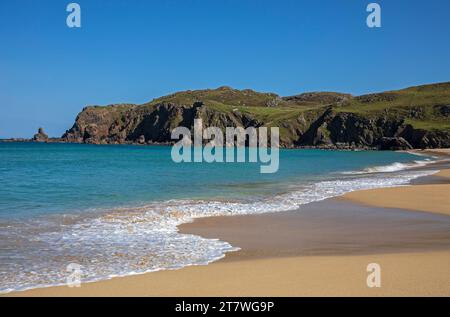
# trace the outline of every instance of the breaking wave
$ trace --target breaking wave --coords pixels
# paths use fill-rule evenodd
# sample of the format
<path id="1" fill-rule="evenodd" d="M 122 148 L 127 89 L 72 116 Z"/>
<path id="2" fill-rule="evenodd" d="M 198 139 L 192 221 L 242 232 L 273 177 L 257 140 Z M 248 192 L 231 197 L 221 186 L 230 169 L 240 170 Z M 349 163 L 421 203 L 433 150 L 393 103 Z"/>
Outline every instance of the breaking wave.
<path id="1" fill-rule="evenodd" d="M 224 257 L 225 253 L 239 250 L 226 242 L 215 239 L 207 239 L 194 235 L 179 233 L 177 226 L 201 217 L 255 214 L 295 210 L 305 204 L 337 196 L 357 190 L 405 185 L 416 178 L 433 174 L 437 170 L 408 170 L 413 166 L 403 163 L 396 163 L 382 167 L 374 167 L 346 175 L 298 185 L 293 183 L 287 192 L 255 201 L 209 200 L 172 200 L 156 202 L 144 205 L 108 210 L 93 210 L 79 214 L 47 216 L 31 220 L 1 223 L 0 240 L 1 257 L 0 292 L 7 292 L 32 288 L 63 285 L 68 274 L 66 268 L 69 263 L 76 263 L 82 266 L 82 282 L 87 282 L 166 269 L 176 269 L 192 265 L 204 265 Z M 426 165 L 428 161 L 414 162 L 413 167 Z"/>
<path id="2" fill-rule="evenodd" d="M 404 163 L 396 162 L 388 165 L 368 167 L 360 171 L 351 171 L 341 172 L 341 174 L 348 175 L 358 175 L 376 173 L 389 173 L 401 171 L 411 169 L 423 167 L 436 162 L 436 160 L 426 159 L 422 160 L 417 160 L 410 163 Z M 443 161 L 445 160 L 440 160 Z"/>

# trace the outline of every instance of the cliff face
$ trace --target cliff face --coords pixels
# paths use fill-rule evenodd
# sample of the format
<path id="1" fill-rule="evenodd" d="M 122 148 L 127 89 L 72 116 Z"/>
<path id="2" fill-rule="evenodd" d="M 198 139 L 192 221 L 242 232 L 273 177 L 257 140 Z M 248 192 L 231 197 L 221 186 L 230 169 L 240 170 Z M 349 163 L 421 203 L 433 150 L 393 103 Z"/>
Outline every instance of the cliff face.
<path id="1" fill-rule="evenodd" d="M 171 130 L 178 126 L 193 128 L 195 118 L 202 118 L 204 127 L 215 126 L 224 130 L 226 126 L 257 127 L 263 126 L 280 128 L 280 146 L 285 147 L 308 146 L 331 148 L 347 148 L 360 147 L 386 149 L 429 148 L 450 147 L 450 82 L 409 88 L 404 90 L 354 97 L 348 94 L 330 93 L 309 93 L 282 98 L 275 94 L 255 92 L 251 90 L 239 90 L 223 87 L 213 90 L 186 91 L 163 97 L 142 105 L 134 105 L 130 104 L 86 107 L 78 116 L 73 127 L 62 136 L 64 140 L 70 142 L 105 144 L 138 143 L 171 143 Z"/>

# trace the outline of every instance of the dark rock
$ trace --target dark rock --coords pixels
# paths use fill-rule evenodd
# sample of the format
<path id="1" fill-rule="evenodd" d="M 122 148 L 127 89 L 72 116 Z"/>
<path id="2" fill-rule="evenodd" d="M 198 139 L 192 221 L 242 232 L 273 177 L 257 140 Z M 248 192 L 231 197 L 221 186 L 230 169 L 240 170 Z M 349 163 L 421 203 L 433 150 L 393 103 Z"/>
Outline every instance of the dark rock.
<path id="1" fill-rule="evenodd" d="M 34 135 L 33 140 L 33 141 L 38 142 L 48 142 L 48 135 L 44 132 L 43 128 L 39 128 L 38 131 L 38 133 Z"/>
<path id="2" fill-rule="evenodd" d="M 450 115 L 450 105 L 442 105 L 444 106 L 440 106 L 439 109 L 440 114 L 446 117 L 449 117 Z"/>
<path id="3" fill-rule="evenodd" d="M 367 103 L 379 102 L 386 101 L 390 102 L 394 100 L 395 100 L 395 95 L 390 93 L 377 93 L 373 94 L 368 94 L 356 97 L 356 99 L 360 101 L 360 102 Z"/>
<path id="4" fill-rule="evenodd" d="M 412 147 L 404 138 L 400 137 L 382 137 L 378 142 L 378 149 L 381 150 L 405 150 L 412 149 Z"/>
<path id="5" fill-rule="evenodd" d="M 325 105 L 334 104 L 341 104 L 353 98 L 351 94 L 340 93 L 334 92 L 310 92 L 292 96 L 284 97 L 283 96 L 282 100 L 296 103 L 298 104 L 317 103 Z"/>
<path id="6" fill-rule="evenodd" d="M 335 148 L 348 150 L 359 149 L 397 149 L 450 147 L 450 131 L 439 126 L 425 130 L 407 123 L 422 120 L 429 122 L 446 122 L 450 113 L 450 107 L 445 102 L 430 106 L 410 105 L 392 107 L 391 102 L 396 100 L 398 94 L 391 92 L 354 97 L 348 94 L 328 93 L 308 93 L 280 99 L 276 94 L 263 94 L 248 90 L 239 91 L 228 87 L 223 87 L 215 90 L 191 91 L 173 94 L 144 105 L 112 105 L 104 107 L 87 107 L 78 115 L 72 128 L 63 135 L 62 139 L 67 142 L 106 144 L 172 144 L 171 133 L 174 128 L 182 126 L 192 130 L 196 118 L 202 118 L 204 128 L 213 126 L 225 131 L 226 127 L 267 127 L 276 126 L 280 128 L 280 146 L 288 148 L 299 147 L 317 147 L 330 149 Z M 385 103 L 387 108 L 376 108 L 371 111 L 344 111 L 343 102 L 354 102 L 361 107 L 371 107 L 370 103 Z M 35 136 L 36 140 L 49 140 L 42 131 Z M 259 109 L 267 106 L 275 108 L 266 112 Z M 204 99 L 205 94 L 214 99 L 213 102 Z M 228 106 L 218 108 L 217 104 Z M 301 110 L 295 112 L 296 107 Z"/>
<path id="7" fill-rule="evenodd" d="M 146 136 L 142 135 L 138 138 L 137 142 L 140 144 L 145 144 L 146 143 L 145 138 L 145 137 Z"/>

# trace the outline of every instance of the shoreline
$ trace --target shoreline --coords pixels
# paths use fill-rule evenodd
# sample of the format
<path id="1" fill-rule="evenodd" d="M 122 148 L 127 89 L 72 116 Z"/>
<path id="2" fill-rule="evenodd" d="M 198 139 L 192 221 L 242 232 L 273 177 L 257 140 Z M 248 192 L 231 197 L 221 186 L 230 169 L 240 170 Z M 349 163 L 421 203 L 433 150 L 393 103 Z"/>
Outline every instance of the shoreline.
<path id="1" fill-rule="evenodd" d="M 315 145 L 308 145 L 298 146 L 294 145 L 290 146 L 280 146 L 279 149 L 286 150 L 312 150 L 335 151 L 364 151 L 397 152 L 402 152 L 419 155 L 427 153 L 423 155 L 434 155 L 444 157 L 450 157 L 450 155 L 447 148 L 437 148 L 423 149 L 415 148 L 404 150 L 383 150 L 376 147 L 364 146 L 338 145 L 335 144 L 331 145 L 325 145 L 321 146 Z M 67 141 L 60 138 L 50 137 L 48 141 L 36 141 L 32 139 L 18 138 L 7 138 L 0 139 L 0 143 L 4 143 L 8 144 L 13 143 L 55 144 L 64 144 L 87 145 L 116 146 L 159 146 L 168 147 L 172 146 L 177 142 L 161 142 L 139 143 L 134 142 L 112 143 L 95 143 L 77 142 Z"/>
<path id="2" fill-rule="evenodd" d="M 415 184 L 402 187 L 381 188 L 351 192 L 339 197 L 339 199 L 347 200 L 364 205 L 387 208 L 400 208 L 414 211 L 427 212 L 446 215 L 450 215 L 450 202 L 447 196 L 450 192 L 450 170 L 443 170 L 431 176 L 449 180 L 449 182 L 439 182 L 431 184 Z M 422 197 L 419 199 L 411 199 L 411 197 Z"/>
<path id="3" fill-rule="evenodd" d="M 450 200 L 447 196 L 450 191 L 450 170 L 446 163 L 439 162 L 432 163 L 426 168 L 436 166 L 440 170 L 432 175 L 417 179 L 406 186 L 362 190 L 346 193 L 338 198 L 360 204 L 385 208 L 400 208 L 414 211 L 435 213 L 437 214 L 450 215 Z M 450 149 L 433 149 L 431 150 L 417 150 L 407 151 L 408 153 L 420 155 L 433 155 L 445 159 L 450 159 Z"/>
<path id="4" fill-rule="evenodd" d="M 199 218 L 191 223 L 180 225 L 180 232 L 229 241 L 232 245 L 241 247 L 240 251 L 228 252 L 224 258 L 206 265 L 195 265 L 175 270 L 165 270 L 86 283 L 79 288 L 60 286 L 41 288 L 9 293 L 1 296 L 213 296 L 450 296 L 450 267 L 441 264 L 450 262 L 450 217 L 431 213 L 361 206 L 351 202 L 330 199 L 321 202 L 313 203 L 299 212 L 288 212 L 258 215 L 226 216 Z M 379 263 L 383 270 L 383 287 L 379 289 L 368 288 L 365 283 L 367 275 L 366 267 L 370 263 Z M 429 229 L 417 230 L 424 225 Z M 354 217 L 361 213 L 363 217 Z"/>
<path id="5" fill-rule="evenodd" d="M 439 261 L 450 262 L 450 237 L 441 230 L 439 238 L 434 231 L 426 234 L 432 246 L 440 238 L 444 243 L 439 247 L 423 247 L 421 239 L 413 242 L 417 227 L 398 235 L 394 230 L 390 230 L 392 249 L 379 247 L 386 242 L 386 232 L 375 230 L 374 235 L 384 238 L 380 241 L 368 239 L 365 243 L 373 243 L 363 253 L 352 245 L 352 239 L 363 236 L 364 232 L 360 230 L 349 236 L 347 232 L 349 228 L 356 229 L 363 225 L 363 229 L 370 228 L 364 220 L 353 224 L 339 224 L 342 228 L 333 232 L 331 224 L 336 224 L 336 215 L 328 219 L 330 210 L 323 214 L 324 218 L 315 220 L 314 228 L 324 236 L 324 240 L 308 240 L 305 248 L 299 250 L 296 246 L 314 231 L 304 235 L 294 236 L 301 224 L 314 219 L 314 211 L 304 218 L 305 210 L 312 207 L 305 205 L 297 216 L 290 212 L 271 214 L 199 218 L 188 224 L 184 224 L 179 227 L 181 233 L 194 234 L 229 242 L 234 246 L 241 247 L 240 251 L 227 253 L 223 259 L 203 266 L 191 266 L 176 270 L 166 270 L 123 277 L 83 284 L 81 288 L 69 288 L 65 286 L 50 287 L 7 293 L 2 296 L 215 296 L 310 296 L 347 295 L 352 296 L 379 295 L 425 295 L 450 296 L 450 283 L 438 288 L 439 276 L 450 276 L 450 269 L 431 270 L 430 266 L 438 265 Z M 412 274 L 411 270 L 419 273 L 414 279 L 424 287 L 423 291 L 418 289 L 409 294 L 405 282 L 398 280 L 395 288 L 377 290 L 369 289 L 363 283 L 356 285 L 339 283 L 341 272 L 336 271 L 336 267 L 343 269 L 347 268 L 355 274 L 367 275 L 359 263 L 372 260 L 387 263 L 391 266 L 404 266 L 409 268 L 403 273 L 395 271 L 396 275 Z M 363 209 L 367 208 L 366 215 L 376 215 L 380 230 L 390 212 L 396 221 L 403 225 L 405 214 L 414 216 L 405 223 L 409 226 L 423 216 L 425 222 L 433 221 L 437 223 L 449 216 L 432 214 L 433 210 L 419 210 L 419 212 L 381 208 L 370 203 L 355 202 L 344 196 L 326 201 L 332 209 L 341 204 L 348 204 L 339 210 L 348 210 L 349 206 L 355 209 L 346 220 L 350 219 Z M 403 190 L 420 186 L 450 186 L 448 183 L 433 185 L 416 185 L 380 189 L 383 190 Z M 248 279 L 248 283 L 260 286 L 258 287 L 239 289 L 240 279 Z M 437 174 L 428 177 L 450 178 L 450 170 L 442 170 Z M 327 289 L 324 284 L 328 275 L 335 285 Z M 397 248 L 402 244 L 407 244 L 408 248 L 401 250 Z M 328 244 L 338 238 L 338 246 Z M 264 282 L 256 274 L 267 275 Z M 321 263 L 323 270 L 316 270 L 317 263 Z M 410 263 L 411 259 L 417 259 L 417 265 Z M 186 286 L 178 281 L 191 281 Z M 302 231 L 308 230 L 308 226 L 303 226 Z M 273 275 L 278 276 L 279 281 L 274 280 Z M 229 275 L 240 276 L 239 280 Z M 416 242 L 417 248 L 410 248 Z M 447 151 L 439 155 L 449 155 Z M 159 285 L 155 289 L 149 285 Z M 449 199 L 444 201 L 450 206 Z M 372 224 L 375 218 L 370 218 Z M 358 267 L 361 271 L 355 272 Z"/>
<path id="6" fill-rule="evenodd" d="M 97 143 L 91 143 L 81 142 L 67 141 L 61 138 L 53 137 L 49 137 L 48 141 L 37 141 L 32 139 L 20 138 L 6 138 L 0 139 L 0 143 L 25 143 L 48 144 L 66 144 L 89 145 L 113 145 L 122 145 L 145 146 L 172 146 L 177 142 L 154 142 L 140 143 L 136 142 L 108 143 L 99 142 Z M 341 145 L 331 144 L 333 145 L 305 145 L 301 146 L 295 145 L 286 146 L 282 145 L 278 148 L 285 150 L 293 150 L 310 149 L 330 151 L 383 151 L 402 152 L 427 151 L 419 149 L 403 150 L 381 150 L 377 147 L 363 146 Z M 437 147 L 436 150 L 440 150 Z"/>
<path id="7" fill-rule="evenodd" d="M 191 266 L 178 270 L 167 270 L 83 284 L 80 288 L 70 288 L 66 286 L 43 288 L 5 294 L 3 297 L 163 297 L 169 296 L 182 297 L 204 297 L 253 296 L 257 297 L 280 296 L 290 297 L 301 296 L 450 296 L 450 291 L 448 286 L 450 269 L 441 263 L 447 263 L 450 259 L 450 251 L 427 252 L 342 256 L 308 256 L 265 258 L 251 260 L 229 261 L 220 261 L 204 266 Z M 366 284 L 367 274 L 366 268 L 369 263 L 378 263 L 382 268 L 382 288 L 368 288 Z"/>

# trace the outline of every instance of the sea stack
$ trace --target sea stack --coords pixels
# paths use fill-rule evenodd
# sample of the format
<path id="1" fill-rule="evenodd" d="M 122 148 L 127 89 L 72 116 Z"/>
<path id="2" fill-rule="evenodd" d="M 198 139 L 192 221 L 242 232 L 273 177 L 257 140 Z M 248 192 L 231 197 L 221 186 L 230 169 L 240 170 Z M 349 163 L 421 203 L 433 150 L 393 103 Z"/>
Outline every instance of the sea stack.
<path id="1" fill-rule="evenodd" d="M 33 141 L 38 142 L 47 142 L 48 140 L 48 135 L 44 132 L 43 128 L 39 128 L 38 131 L 38 133 L 34 135 L 33 140 Z"/>

